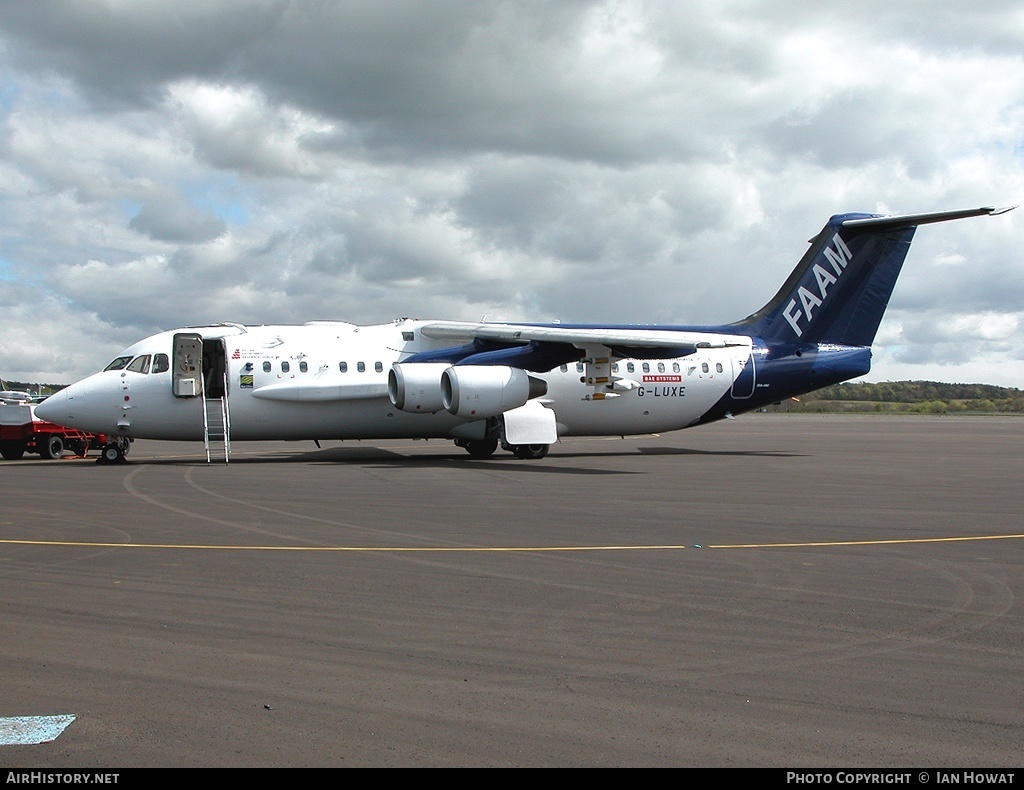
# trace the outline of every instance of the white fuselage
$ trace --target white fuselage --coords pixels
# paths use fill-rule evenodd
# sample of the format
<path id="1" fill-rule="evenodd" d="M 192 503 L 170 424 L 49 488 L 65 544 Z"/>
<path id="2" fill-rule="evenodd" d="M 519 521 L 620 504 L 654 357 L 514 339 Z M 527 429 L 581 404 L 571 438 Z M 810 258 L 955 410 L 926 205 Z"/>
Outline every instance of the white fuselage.
<path id="1" fill-rule="evenodd" d="M 170 355 L 174 334 L 188 330 L 223 343 L 225 392 L 232 440 L 310 439 L 475 438 L 480 419 L 456 417 L 442 409 L 431 413 L 409 413 L 396 408 L 388 397 L 388 374 L 392 365 L 415 354 L 451 347 L 451 342 L 428 339 L 418 329 L 424 322 L 405 319 L 388 324 L 361 327 L 341 322 L 320 322 L 295 326 L 218 326 L 169 331 L 144 339 L 122 352 L 122 357 Z M 730 390 L 752 351 L 749 338 L 732 338 L 742 343 L 725 348 L 700 349 L 682 358 L 614 361 L 615 391 L 598 400 L 584 378 L 585 364 L 573 362 L 533 376 L 547 382 L 547 393 L 536 400 L 554 412 L 559 436 L 639 434 L 681 429 L 697 421 Z M 125 368 L 97 373 L 63 390 L 47 402 L 47 418 L 95 432 L 134 438 L 193 440 L 204 437 L 204 398 L 175 395 L 171 370 L 145 372 Z"/>

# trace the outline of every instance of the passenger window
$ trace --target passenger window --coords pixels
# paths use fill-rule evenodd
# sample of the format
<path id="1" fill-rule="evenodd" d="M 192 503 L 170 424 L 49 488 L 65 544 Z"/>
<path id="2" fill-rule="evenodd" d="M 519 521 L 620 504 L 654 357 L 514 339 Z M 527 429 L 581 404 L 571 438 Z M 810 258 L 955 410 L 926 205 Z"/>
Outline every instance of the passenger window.
<path id="1" fill-rule="evenodd" d="M 266 373 L 270 373 L 272 369 L 271 363 L 268 361 L 264 361 L 262 367 L 263 371 Z"/>
<path id="2" fill-rule="evenodd" d="M 299 365 L 299 370 L 303 373 L 307 372 L 308 368 L 308 366 L 306 362 L 305 361 L 301 361 Z"/>
<path id="3" fill-rule="evenodd" d="M 154 355 L 153 362 L 152 373 L 157 374 L 169 370 L 169 356 L 163 353 Z"/>
<path id="4" fill-rule="evenodd" d="M 151 357 L 150 355 L 140 355 L 133 360 L 132 363 L 128 365 L 127 369 L 136 372 L 145 374 L 149 372 Z"/>
<path id="5" fill-rule="evenodd" d="M 723 367 L 721 363 L 716 363 L 716 370 L 719 374 L 723 372 Z"/>
<path id="6" fill-rule="evenodd" d="M 678 373 L 680 372 L 680 366 L 678 362 L 674 362 L 672 366 L 672 368 L 673 372 Z"/>
<path id="7" fill-rule="evenodd" d="M 365 363 L 361 361 L 357 363 L 357 371 L 361 373 L 366 371 L 365 370 Z"/>
<path id="8" fill-rule="evenodd" d="M 658 372 L 660 373 L 664 373 L 666 369 L 664 363 L 660 361 L 657 365 Z"/>
<path id="9" fill-rule="evenodd" d="M 131 362 L 132 358 L 131 356 L 122 356 L 115 359 L 104 368 L 104 371 L 122 370 Z"/>
<path id="10" fill-rule="evenodd" d="M 612 364 L 611 369 L 613 373 L 618 373 L 619 369 L 619 366 L 617 362 L 613 363 Z"/>
<path id="11" fill-rule="evenodd" d="M 564 363 L 560 365 L 560 370 L 563 374 L 567 372 L 567 364 Z"/>
<path id="12" fill-rule="evenodd" d="M 650 367 L 649 363 L 645 362 L 643 363 L 642 364 L 642 369 L 643 373 L 649 373 L 650 371 Z"/>
<path id="13" fill-rule="evenodd" d="M 382 362 L 379 361 L 375 363 L 375 371 L 379 373 L 383 371 L 383 366 Z"/>
<path id="14" fill-rule="evenodd" d="M 339 369 L 341 373 L 345 373 L 348 371 L 348 367 L 347 362 L 343 361 L 339 363 Z"/>
<path id="15" fill-rule="evenodd" d="M 584 365 L 582 362 L 578 362 L 576 366 L 577 372 L 581 373 L 584 372 Z"/>
<path id="16" fill-rule="evenodd" d="M 281 371 L 285 373 L 289 372 L 290 370 L 290 363 L 287 361 L 282 361 L 281 366 Z"/>
<path id="17" fill-rule="evenodd" d="M 708 363 L 704 362 L 706 363 L 702 363 L 702 372 L 707 373 L 709 372 L 709 367 Z"/>
<path id="18" fill-rule="evenodd" d="M 634 373 L 635 371 L 635 366 L 633 362 L 627 362 L 627 372 L 630 373 Z"/>

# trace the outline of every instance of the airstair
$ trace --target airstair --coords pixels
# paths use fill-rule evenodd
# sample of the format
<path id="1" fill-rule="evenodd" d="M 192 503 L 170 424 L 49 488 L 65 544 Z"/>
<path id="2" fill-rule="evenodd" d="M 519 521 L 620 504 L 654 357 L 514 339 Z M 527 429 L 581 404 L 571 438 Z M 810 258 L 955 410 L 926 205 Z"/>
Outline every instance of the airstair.
<path id="1" fill-rule="evenodd" d="M 204 443 L 208 464 L 213 456 L 222 453 L 226 464 L 229 460 L 230 452 L 230 418 L 225 380 L 225 385 L 220 391 L 225 394 L 220 397 L 207 397 L 204 394 L 203 403 L 204 429 Z"/>

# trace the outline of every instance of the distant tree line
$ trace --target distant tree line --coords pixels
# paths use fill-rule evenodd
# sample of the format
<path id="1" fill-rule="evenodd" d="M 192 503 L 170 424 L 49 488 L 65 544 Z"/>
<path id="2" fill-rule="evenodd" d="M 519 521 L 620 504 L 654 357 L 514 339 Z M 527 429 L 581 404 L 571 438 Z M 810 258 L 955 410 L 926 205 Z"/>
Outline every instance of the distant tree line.
<path id="1" fill-rule="evenodd" d="M 803 395 L 797 400 L 784 401 L 768 410 L 773 411 L 800 412 L 885 412 L 942 414 L 967 413 L 1024 413 L 1024 390 L 983 384 L 944 383 L 927 381 L 903 381 L 871 383 L 850 382 L 834 385 Z"/>

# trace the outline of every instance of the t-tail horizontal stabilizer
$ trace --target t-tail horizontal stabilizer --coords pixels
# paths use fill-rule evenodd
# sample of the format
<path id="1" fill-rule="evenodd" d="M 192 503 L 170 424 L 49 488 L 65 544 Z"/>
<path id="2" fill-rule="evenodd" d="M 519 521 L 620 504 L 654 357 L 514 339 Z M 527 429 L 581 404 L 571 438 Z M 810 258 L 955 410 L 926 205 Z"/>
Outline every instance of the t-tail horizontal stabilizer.
<path id="1" fill-rule="evenodd" d="M 977 216 L 1002 214 L 1017 206 L 1000 208 L 986 207 L 973 209 L 906 215 L 841 214 L 833 216 L 819 234 L 810 241 L 811 246 L 777 294 L 760 310 L 736 325 L 769 342 L 822 343 L 855 346 L 871 346 L 918 225 Z"/>

